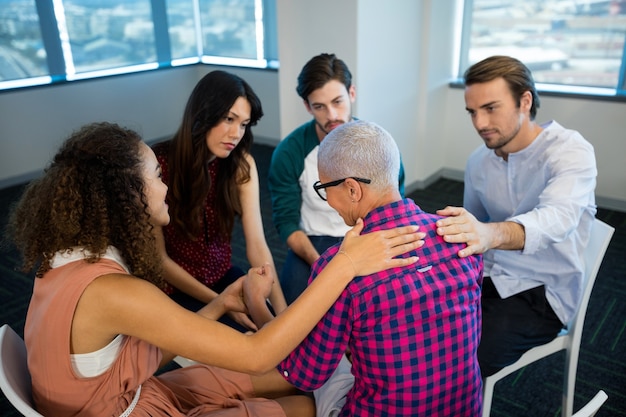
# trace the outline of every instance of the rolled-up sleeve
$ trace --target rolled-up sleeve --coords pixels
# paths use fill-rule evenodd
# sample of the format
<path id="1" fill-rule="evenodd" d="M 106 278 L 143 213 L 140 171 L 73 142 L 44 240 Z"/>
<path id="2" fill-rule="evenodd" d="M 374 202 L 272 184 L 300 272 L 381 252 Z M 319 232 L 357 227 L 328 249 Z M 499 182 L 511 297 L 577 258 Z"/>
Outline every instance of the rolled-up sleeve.
<path id="1" fill-rule="evenodd" d="M 546 166 L 548 179 L 545 189 L 540 193 L 538 205 L 528 212 L 511 217 L 507 220 L 516 222 L 524 226 L 525 236 L 524 254 L 533 254 L 545 248 L 550 244 L 561 242 L 577 229 L 583 214 L 590 205 L 595 205 L 594 194 L 596 183 L 597 171 L 593 147 L 589 143 L 582 141 L 577 141 L 570 147 L 558 154 L 551 155 Z"/>

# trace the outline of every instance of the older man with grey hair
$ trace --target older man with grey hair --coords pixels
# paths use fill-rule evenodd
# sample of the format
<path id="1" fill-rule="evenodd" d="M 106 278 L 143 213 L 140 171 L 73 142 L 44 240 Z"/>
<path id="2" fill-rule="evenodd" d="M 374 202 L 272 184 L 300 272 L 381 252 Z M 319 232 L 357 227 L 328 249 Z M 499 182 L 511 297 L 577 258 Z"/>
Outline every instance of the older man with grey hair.
<path id="1" fill-rule="evenodd" d="M 420 225 L 420 231 L 427 233 L 424 246 L 410 254 L 421 257 L 418 263 L 405 268 L 397 268 L 379 273 L 355 278 L 316 327 L 294 352 L 278 366 L 285 378 L 298 388 L 309 391 L 317 389 L 329 379 L 348 350 L 351 354 L 354 384 L 348 393 L 340 415 L 377 416 L 435 415 L 442 416 L 476 416 L 481 412 L 481 377 L 476 355 L 480 334 L 480 286 L 482 278 L 482 256 L 460 258 L 456 255 L 462 245 L 446 243 L 436 232 L 435 222 L 441 217 L 423 212 L 412 200 L 401 198 L 397 181 L 400 164 L 399 150 L 392 136 L 378 125 L 365 121 L 355 121 L 336 127 L 320 145 L 318 160 L 319 181 L 313 186 L 319 196 L 338 212 L 348 225 L 354 225 L 360 217 L 364 223 L 363 233 L 405 225 Z M 310 283 L 334 256 L 342 253 L 337 245 L 328 249 L 313 266 Z"/>

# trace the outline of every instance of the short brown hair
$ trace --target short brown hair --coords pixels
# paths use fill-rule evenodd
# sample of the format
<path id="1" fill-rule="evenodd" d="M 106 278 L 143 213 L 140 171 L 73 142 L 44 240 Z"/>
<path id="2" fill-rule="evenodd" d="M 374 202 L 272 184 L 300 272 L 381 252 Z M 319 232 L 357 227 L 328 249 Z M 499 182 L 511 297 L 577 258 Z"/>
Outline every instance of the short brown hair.
<path id="1" fill-rule="evenodd" d="M 506 82 L 518 106 L 520 105 L 521 96 L 527 91 L 531 93 L 533 101 L 530 111 L 530 117 L 532 121 L 535 118 L 540 102 L 531 71 L 520 61 L 512 57 L 496 55 L 487 58 L 479 62 L 474 64 L 466 70 L 464 77 L 465 85 L 467 86 L 478 83 L 488 82 L 498 78 L 503 78 Z"/>
<path id="2" fill-rule="evenodd" d="M 298 94 L 303 100 L 307 101 L 310 94 L 314 91 L 322 87 L 328 82 L 332 80 L 336 80 L 344 84 L 348 91 L 352 84 L 352 76 L 345 62 L 335 56 L 334 54 L 323 53 L 312 58 L 304 65 L 298 77 L 298 84 L 296 90 Z"/>

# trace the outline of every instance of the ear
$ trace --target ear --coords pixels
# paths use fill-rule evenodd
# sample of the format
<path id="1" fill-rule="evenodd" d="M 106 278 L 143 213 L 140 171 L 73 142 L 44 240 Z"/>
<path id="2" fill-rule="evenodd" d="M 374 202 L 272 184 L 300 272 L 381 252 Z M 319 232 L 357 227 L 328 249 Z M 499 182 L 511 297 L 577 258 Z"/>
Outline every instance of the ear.
<path id="1" fill-rule="evenodd" d="M 308 113 L 313 114 L 312 110 L 308 101 L 309 100 L 303 100 L 303 102 Z"/>
<path id="2" fill-rule="evenodd" d="M 344 183 L 346 189 L 349 194 L 349 197 L 352 202 L 359 202 L 363 197 L 363 190 L 361 184 L 357 181 L 351 178 L 347 178 Z"/>
<path id="3" fill-rule="evenodd" d="M 529 113 L 533 103 L 533 99 L 532 94 L 530 91 L 525 91 L 520 98 L 520 109 L 525 113 Z"/>
<path id="4" fill-rule="evenodd" d="M 355 102 L 356 98 L 356 89 L 354 85 L 351 85 L 351 86 L 348 91 L 349 96 L 350 98 L 350 102 L 353 103 Z"/>

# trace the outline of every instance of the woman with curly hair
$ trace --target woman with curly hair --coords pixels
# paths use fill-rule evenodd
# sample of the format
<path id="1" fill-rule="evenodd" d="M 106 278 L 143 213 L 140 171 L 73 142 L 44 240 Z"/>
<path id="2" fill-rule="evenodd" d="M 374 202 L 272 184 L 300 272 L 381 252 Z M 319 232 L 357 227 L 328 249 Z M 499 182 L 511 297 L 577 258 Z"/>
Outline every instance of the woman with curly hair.
<path id="1" fill-rule="evenodd" d="M 159 238 L 164 267 L 165 291 L 178 303 L 191 310 L 196 311 L 210 301 L 227 286 L 245 273 L 241 268 L 231 264 L 231 237 L 236 216 L 240 217 L 245 240 L 247 258 L 251 266 L 259 266 L 268 263 L 273 266 L 273 259 L 265 238 L 259 199 L 259 180 L 255 162 L 250 152 L 253 140 L 252 128 L 263 115 L 261 102 L 248 83 L 236 75 L 223 71 L 213 71 L 204 76 L 197 84 L 189 97 L 181 123 L 173 139 L 157 144 L 153 148 L 162 167 L 164 181 L 169 187 L 167 200 L 170 208 L 171 222 L 164 228 Z M 268 300 L 277 314 L 283 311 L 287 304 L 277 279 Z M 231 317 L 238 325 L 227 319 L 234 327 L 255 330 L 256 326 L 246 315 L 233 313 Z"/>
<path id="2" fill-rule="evenodd" d="M 394 258 L 421 245 L 423 234 L 410 227 L 361 236 L 362 222 L 348 233 L 341 248 L 346 256 L 336 256 L 300 298 L 256 333 L 244 334 L 214 320 L 228 310 L 249 312 L 244 300 L 259 308 L 277 276 L 269 264 L 251 270 L 196 313 L 177 305 L 160 289 L 161 263 L 153 230 L 170 222 L 166 200 L 167 187 L 161 180 L 160 167 L 152 150 L 132 131 L 107 122 L 85 125 L 66 140 L 41 178 L 30 183 L 10 215 L 9 231 L 17 247 L 22 251 L 26 270 L 37 268 L 32 297 L 27 314 L 24 333 L 35 404 L 42 415 L 67 416 L 183 416 L 237 415 L 254 416 L 314 415 L 314 404 L 308 396 L 298 394 L 273 367 L 305 337 L 354 276 L 368 274 L 381 269 L 415 263 L 415 257 Z M 178 354 L 196 361 L 200 364 L 173 370 L 155 377 L 155 372 Z"/>

